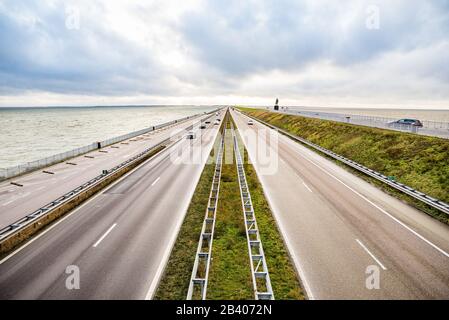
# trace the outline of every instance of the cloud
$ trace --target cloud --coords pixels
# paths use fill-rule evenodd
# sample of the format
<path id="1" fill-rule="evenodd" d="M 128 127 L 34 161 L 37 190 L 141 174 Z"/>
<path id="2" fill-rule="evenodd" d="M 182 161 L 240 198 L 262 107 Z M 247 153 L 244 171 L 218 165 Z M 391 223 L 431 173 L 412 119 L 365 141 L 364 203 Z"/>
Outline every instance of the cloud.
<path id="1" fill-rule="evenodd" d="M 160 67 L 149 53 L 143 38 L 133 41 L 131 36 L 112 30 L 112 26 L 123 29 L 120 21 L 109 21 L 115 18 L 105 7 L 99 4 L 91 4 L 85 0 L 79 7 L 80 29 L 68 29 L 66 24 L 68 4 L 58 1 L 45 3 L 48 5 L 40 5 L 32 1 L 8 1 L 0 8 L 0 37 L 2 41 L 0 52 L 0 85 L 4 93 L 10 89 L 41 90 L 61 93 L 118 94 L 147 91 L 161 92 L 164 88 L 158 84 Z M 152 86 L 147 85 L 151 80 Z"/>
<path id="2" fill-rule="evenodd" d="M 349 104 L 392 102 L 398 105 L 405 102 L 449 105 L 449 65 L 448 60 L 449 2 L 444 0 L 426 1 L 415 0 L 339 1 L 322 0 L 238 1 L 204 1 L 200 0 L 126 3 L 118 0 L 101 1 L 25 0 L 4 0 L 0 5 L 0 105 L 25 104 L 35 100 L 53 102 L 59 99 L 60 103 L 76 101 L 107 101 L 111 103 L 127 101 L 210 101 L 215 104 L 231 100 L 264 101 L 278 95 L 295 104 L 308 103 L 318 104 L 325 98 L 344 101 Z M 379 11 L 379 29 L 367 29 L 368 8 L 374 5 Z M 66 28 L 72 9 L 79 12 L 79 29 Z"/>
<path id="3" fill-rule="evenodd" d="M 243 2 L 235 0 L 228 2 L 209 2 L 197 12 L 186 16 L 183 27 L 184 33 L 189 42 L 195 47 L 197 56 L 211 66 L 228 73 L 241 74 L 261 70 L 300 68 L 311 62 L 319 60 L 329 60 L 339 64 L 351 64 L 358 63 L 374 58 L 387 51 L 398 50 L 412 50 L 422 45 L 428 45 L 436 41 L 447 39 L 448 23 L 448 13 L 439 11 L 442 7 L 435 4 L 446 2 L 398 1 L 378 1 L 377 5 L 380 15 L 380 30 L 372 30 L 365 27 L 368 16 L 367 9 L 370 5 L 371 1 L 347 1 L 337 4 L 333 1 L 255 1 Z"/>

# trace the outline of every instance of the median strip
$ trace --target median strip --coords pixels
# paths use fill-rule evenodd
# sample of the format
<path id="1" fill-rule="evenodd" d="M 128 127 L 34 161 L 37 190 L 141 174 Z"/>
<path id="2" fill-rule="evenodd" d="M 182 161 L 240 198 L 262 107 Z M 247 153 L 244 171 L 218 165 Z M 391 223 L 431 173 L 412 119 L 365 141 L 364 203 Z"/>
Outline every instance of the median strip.
<path id="1" fill-rule="evenodd" d="M 196 188 L 178 235 L 165 269 L 153 298 L 157 300 L 185 300 L 187 295 L 192 272 L 195 260 L 195 253 L 197 249 L 199 236 L 200 236 L 204 219 L 204 214 L 207 208 L 210 192 L 212 182 L 215 171 L 215 158 L 219 148 L 221 133 L 219 133 L 212 150 L 206 163 Z"/>
<path id="2" fill-rule="evenodd" d="M 248 188 L 251 193 L 251 199 L 260 235 L 261 240 L 266 259 L 266 263 L 269 269 L 270 280 L 274 296 L 278 300 L 302 300 L 306 298 L 302 288 L 299 275 L 294 266 L 277 223 L 274 217 L 267 200 L 262 186 L 259 180 L 255 169 L 249 160 L 248 154 L 240 135 L 236 133 L 237 141 L 244 160 L 244 168 L 246 176 Z"/>
<path id="3" fill-rule="evenodd" d="M 229 112 L 223 121 L 227 128 L 224 137 L 224 159 L 221 180 L 220 197 L 218 205 L 212 254 L 213 259 L 211 265 L 209 276 L 209 284 L 207 298 L 209 300 L 250 300 L 254 299 L 254 294 L 251 270 L 251 263 L 249 259 L 246 232 L 245 223 L 242 210 L 242 206 L 237 171 L 237 166 L 234 159 L 234 145 Z"/>
<path id="4" fill-rule="evenodd" d="M 256 300 L 274 300 L 274 296 L 265 255 L 253 206 L 251 198 L 251 193 L 247 181 L 245 172 L 243 159 L 239 149 L 239 144 L 232 125 L 232 134 L 234 142 L 234 150 L 237 167 L 239 184 L 242 203 L 242 208 L 246 231 L 248 250 L 250 262 L 253 284 L 254 292 Z"/>
<path id="5" fill-rule="evenodd" d="M 221 137 L 218 153 L 216 159 L 216 163 L 207 207 L 196 254 L 187 296 L 187 300 L 198 299 L 205 300 L 206 298 L 209 272 L 210 266 L 215 226 L 217 207 L 219 196 L 221 173 L 222 169 L 223 147 L 224 142 Z"/>
<path id="6" fill-rule="evenodd" d="M 257 218 L 258 239 L 252 239 L 248 242 L 238 176 L 237 164 L 234 158 L 234 142 L 231 126 L 230 113 L 225 116 L 221 129 L 227 128 L 224 138 L 224 149 L 218 201 L 216 207 L 215 224 L 207 283 L 207 291 L 205 297 L 198 293 L 192 295 L 192 299 L 207 299 L 252 300 L 258 298 L 305 299 L 298 277 L 264 195 L 262 187 L 252 166 L 248 162 L 243 162 L 248 188 L 251 192 L 251 198 L 254 210 L 254 218 Z M 198 240 L 202 234 L 211 188 L 216 170 L 216 165 L 210 162 L 218 149 L 220 139 L 216 139 L 214 150 L 202 174 L 160 282 L 153 299 L 172 300 L 185 300 L 187 296 L 192 277 L 198 252 Z M 273 296 L 266 295 L 268 290 L 266 283 L 260 283 L 260 277 L 265 277 L 266 268 L 259 268 L 257 263 L 253 265 L 259 296 L 255 295 L 250 256 L 258 256 L 252 243 L 258 240 L 262 243 L 266 259 L 265 267 L 269 268 Z M 247 159 L 247 153 L 238 136 L 237 138 L 243 159 Z M 201 250 L 200 255 L 205 258 L 209 248 L 206 244 Z M 201 269 L 201 278 L 204 279 L 206 269 Z"/>

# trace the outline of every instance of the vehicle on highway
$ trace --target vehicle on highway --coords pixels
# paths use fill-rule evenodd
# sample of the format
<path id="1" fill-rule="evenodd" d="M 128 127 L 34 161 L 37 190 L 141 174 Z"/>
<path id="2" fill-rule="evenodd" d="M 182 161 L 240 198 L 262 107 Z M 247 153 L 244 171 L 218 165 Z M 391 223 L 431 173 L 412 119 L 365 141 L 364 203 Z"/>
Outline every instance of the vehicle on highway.
<path id="1" fill-rule="evenodd" d="M 253 120 L 250 119 L 248 122 L 248 125 L 253 125 L 254 124 Z"/>
<path id="2" fill-rule="evenodd" d="M 221 122 L 217 119 L 214 123 L 214 125 L 219 125 L 220 123 Z"/>
<path id="3" fill-rule="evenodd" d="M 210 120 L 206 120 L 205 123 L 206 124 L 210 124 L 212 122 Z"/>
<path id="4" fill-rule="evenodd" d="M 206 129 L 206 125 L 205 124 L 201 124 L 200 129 Z"/>
<path id="5" fill-rule="evenodd" d="M 195 139 L 196 135 L 194 132 L 189 132 L 186 137 L 188 139 Z"/>
<path id="6" fill-rule="evenodd" d="M 423 125 L 421 121 L 417 119 L 399 119 L 401 120 L 394 121 L 389 123 L 389 126 L 401 125 L 405 125 L 417 127 L 423 127 Z"/>

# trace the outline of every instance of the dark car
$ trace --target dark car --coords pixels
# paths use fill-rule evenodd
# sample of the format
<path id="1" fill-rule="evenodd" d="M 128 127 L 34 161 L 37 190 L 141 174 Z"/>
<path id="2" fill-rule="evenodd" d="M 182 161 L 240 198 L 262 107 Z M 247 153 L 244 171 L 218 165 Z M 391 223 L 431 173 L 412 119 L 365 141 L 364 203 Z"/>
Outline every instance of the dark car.
<path id="1" fill-rule="evenodd" d="M 394 126 L 395 125 L 405 125 L 417 127 L 423 127 L 423 125 L 421 121 L 417 119 L 402 119 L 392 122 L 389 123 L 389 124 Z"/>
<path id="2" fill-rule="evenodd" d="M 194 139 L 196 138 L 196 134 L 192 131 L 190 132 L 186 135 L 187 140 L 188 139 Z"/>

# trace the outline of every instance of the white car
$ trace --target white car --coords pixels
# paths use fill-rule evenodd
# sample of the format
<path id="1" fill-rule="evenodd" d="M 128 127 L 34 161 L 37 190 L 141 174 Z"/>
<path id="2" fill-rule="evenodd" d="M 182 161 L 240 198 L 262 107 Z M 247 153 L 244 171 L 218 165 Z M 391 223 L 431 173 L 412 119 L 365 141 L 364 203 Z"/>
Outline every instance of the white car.
<path id="1" fill-rule="evenodd" d="M 254 124 L 253 120 L 250 119 L 248 122 L 248 125 L 253 125 Z"/>
<path id="2" fill-rule="evenodd" d="M 216 120 L 214 123 L 214 125 L 219 125 L 220 124 L 219 120 Z"/>

